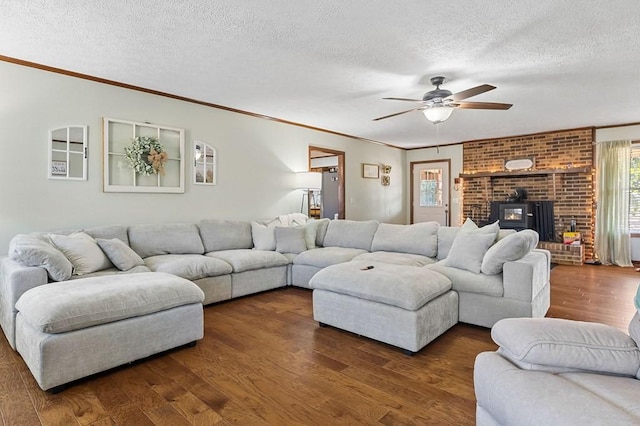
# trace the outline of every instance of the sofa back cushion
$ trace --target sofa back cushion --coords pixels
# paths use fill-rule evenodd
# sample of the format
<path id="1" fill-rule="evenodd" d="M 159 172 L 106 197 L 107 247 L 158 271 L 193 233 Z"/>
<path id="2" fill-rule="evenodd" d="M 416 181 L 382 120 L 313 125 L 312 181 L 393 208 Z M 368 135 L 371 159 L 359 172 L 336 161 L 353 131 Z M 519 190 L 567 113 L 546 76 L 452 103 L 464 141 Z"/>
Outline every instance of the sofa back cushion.
<path id="1" fill-rule="evenodd" d="M 201 238 L 206 252 L 236 249 L 249 249 L 253 247 L 251 226 L 250 222 L 226 220 L 203 220 L 198 225 Z"/>
<path id="2" fill-rule="evenodd" d="M 86 229 L 83 231 L 90 236 L 95 239 L 111 239 L 116 238 L 124 242 L 125 244 L 129 245 L 127 226 L 121 225 L 106 225 L 108 226 L 103 226 Z"/>
<path id="3" fill-rule="evenodd" d="M 129 227 L 128 235 L 131 247 L 143 258 L 156 255 L 167 254 L 204 254 L 204 248 L 198 228 L 195 224 L 176 223 L 174 224 L 154 224 L 136 225 Z"/>
<path id="4" fill-rule="evenodd" d="M 461 228 L 459 227 L 440 226 L 437 230 L 437 259 L 440 260 L 444 259 L 447 257 L 452 244 Z"/>
<path id="5" fill-rule="evenodd" d="M 381 251 L 398 252 L 422 255 L 428 257 L 435 257 L 438 249 L 438 232 L 439 224 L 436 222 L 426 222 L 409 225 L 398 225 L 394 224 L 380 223 L 374 237 L 370 251 Z"/>
<path id="6" fill-rule="evenodd" d="M 371 246 L 374 236 L 380 222 L 374 220 L 366 221 L 342 220 L 332 220 L 329 224 L 323 243 L 323 247 L 337 247 L 361 249 L 371 251 Z"/>

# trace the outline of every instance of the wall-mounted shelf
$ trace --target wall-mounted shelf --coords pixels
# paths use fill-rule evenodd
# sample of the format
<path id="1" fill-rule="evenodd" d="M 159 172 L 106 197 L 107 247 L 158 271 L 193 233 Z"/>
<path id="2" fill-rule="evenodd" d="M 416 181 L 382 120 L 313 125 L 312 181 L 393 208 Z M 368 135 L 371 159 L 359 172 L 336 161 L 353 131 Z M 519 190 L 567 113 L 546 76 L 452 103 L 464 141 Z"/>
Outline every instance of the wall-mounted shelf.
<path id="1" fill-rule="evenodd" d="M 574 167 L 570 168 L 549 169 L 543 170 L 531 170 L 509 171 L 486 172 L 470 173 L 466 173 L 460 174 L 460 177 L 465 178 L 475 178 L 488 177 L 492 178 L 505 177 L 514 177 L 537 176 L 561 174 L 578 173 L 591 173 L 592 169 L 591 167 Z"/>

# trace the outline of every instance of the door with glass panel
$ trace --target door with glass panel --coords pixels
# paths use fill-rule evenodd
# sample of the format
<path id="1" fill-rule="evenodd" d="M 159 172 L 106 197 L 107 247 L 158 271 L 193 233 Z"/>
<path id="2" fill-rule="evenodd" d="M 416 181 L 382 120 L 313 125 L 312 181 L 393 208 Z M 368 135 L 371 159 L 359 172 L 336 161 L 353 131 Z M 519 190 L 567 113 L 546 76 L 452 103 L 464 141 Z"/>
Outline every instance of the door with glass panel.
<path id="1" fill-rule="evenodd" d="M 450 171 L 450 160 L 437 160 L 439 161 L 416 162 L 411 163 L 412 178 L 411 181 L 411 198 L 412 202 L 411 217 L 411 223 L 435 221 L 443 225 L 450 225 L 450 219 L 449 179 Z"/>

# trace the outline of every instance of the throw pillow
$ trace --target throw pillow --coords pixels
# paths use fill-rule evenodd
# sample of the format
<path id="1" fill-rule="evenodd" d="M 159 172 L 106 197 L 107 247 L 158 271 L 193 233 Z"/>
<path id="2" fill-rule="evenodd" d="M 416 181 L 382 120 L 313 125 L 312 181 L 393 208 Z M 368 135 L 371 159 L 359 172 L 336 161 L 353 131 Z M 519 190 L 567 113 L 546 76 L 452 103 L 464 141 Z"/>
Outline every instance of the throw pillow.
<path id="1" fill-rule="evenodd" d="M 251 222 L 251 229 L 254 248 L 258 250 L 263 250 L 272 251 L 276 249 L 275 230 L 275 226 L 269 226 L 253 221 L 255 222 Z"/>
<path id="2" fill-rule="evenodd" d="M 73 266 L 65 256 L 65 255 L 52 245 L 47 237 L 41 236 L 18 234 L 11 241 L 9 247 L 9 257 L 13 260 L 26 266 L 42 267 L 46 270 L 49 277 L 54 281 L 62 281 L 67 280 L 72 276 Z"/>
<path id="3" fill-rule="evenodd" d="M 141 266 L 146 265 L 140 256 L 121 240 L 117 238 L 109 239 L 103 239 L 99 238 L 95 240 L 99 246 L 113 264 L 115 266 L 122 271 L 127 271 L 137 266 Z"/>
<path id="4" fill-rule="evenodd" d="M 482 261 L 481 272 L 487 275 L 494 275 L 502 272 L 504 263 L 510 261 L 514 261 L 520 259 L 530 252 L 537 244 L 538 240 L 538 236 L 537 232 L 530 230 L 524 230 L 519 232 L 508 235 L 491 246 L 487 251 Z"/>
<path id="5" fill-rule="evenodd" d="M 303 227 L 275 227 L 276 251 L 280 253 L 293 253 L 297 254 L 307 250 L 307 245 L 305 241 L 305 231 Z"/>
<path id="6" fill-rule="evenodd" d="M 462 269 L 477 273 L 481 272 L 482 261 L 488 249 L 493 243 L 495 239 L 495 234 L 473 233 L 464 233 L 460 232 L 456 237 L 452 245 L 448 255 L 445 261 L 445 266 L 453 267 L 458 269 Z"/>
<path id="7" fill-rule="evenodd" d="M 304 236 L 306 245 L 306 249 L 311 249 L 316 248 L 316 237 L 319 221 L 311 219 L 304 225 L 302 227 L 304 230 Z"/>
<path id="8" fill-rule="evenodd" d="M 53 243 L 67 258 L 73 266 L 73 274 L 78 275 L 84 275 L 111 267 L 113 266 L 107 257 L 97 244 L 94 239 L 84 232 L 78 232 L 67 236 L 67 235 L 50 234 L 50 238 Z"/>
<path id="9" fill-rule="evenodd" d="M 499 221 L 484 226 L 480 228 L 468 217 L 460 229 L 460 233 L 464 234 L 466 233 L 470 233 L 493 234 L 496 239 L 500 230 Z"/>

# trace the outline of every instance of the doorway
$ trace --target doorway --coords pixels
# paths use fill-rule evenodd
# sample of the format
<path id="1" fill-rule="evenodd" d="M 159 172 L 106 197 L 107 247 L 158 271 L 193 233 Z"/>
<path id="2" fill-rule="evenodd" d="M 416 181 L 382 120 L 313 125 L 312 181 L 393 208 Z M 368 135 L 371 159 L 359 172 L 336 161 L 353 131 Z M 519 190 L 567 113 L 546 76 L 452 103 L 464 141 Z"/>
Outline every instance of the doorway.
<path id="1" fill-rule="evenodd" d="M 435 221 L 446 227 L 450 224 L 450 167 L 451 159 L 434 161 L 410 162 L 411 176 L 411 223 L 415 223 L 431 221 Z"/>
<path id="2" fill-rule="evenodd" d="M 308 216 L 314 218 L 345 219 L 345 183 L 344 176 L 345 152 L 314 146 L 309 146 L 309 171 L 321 172 L 323 176 L 321 191 L 310 191 L 309 198 L 309 211 Z"/>

